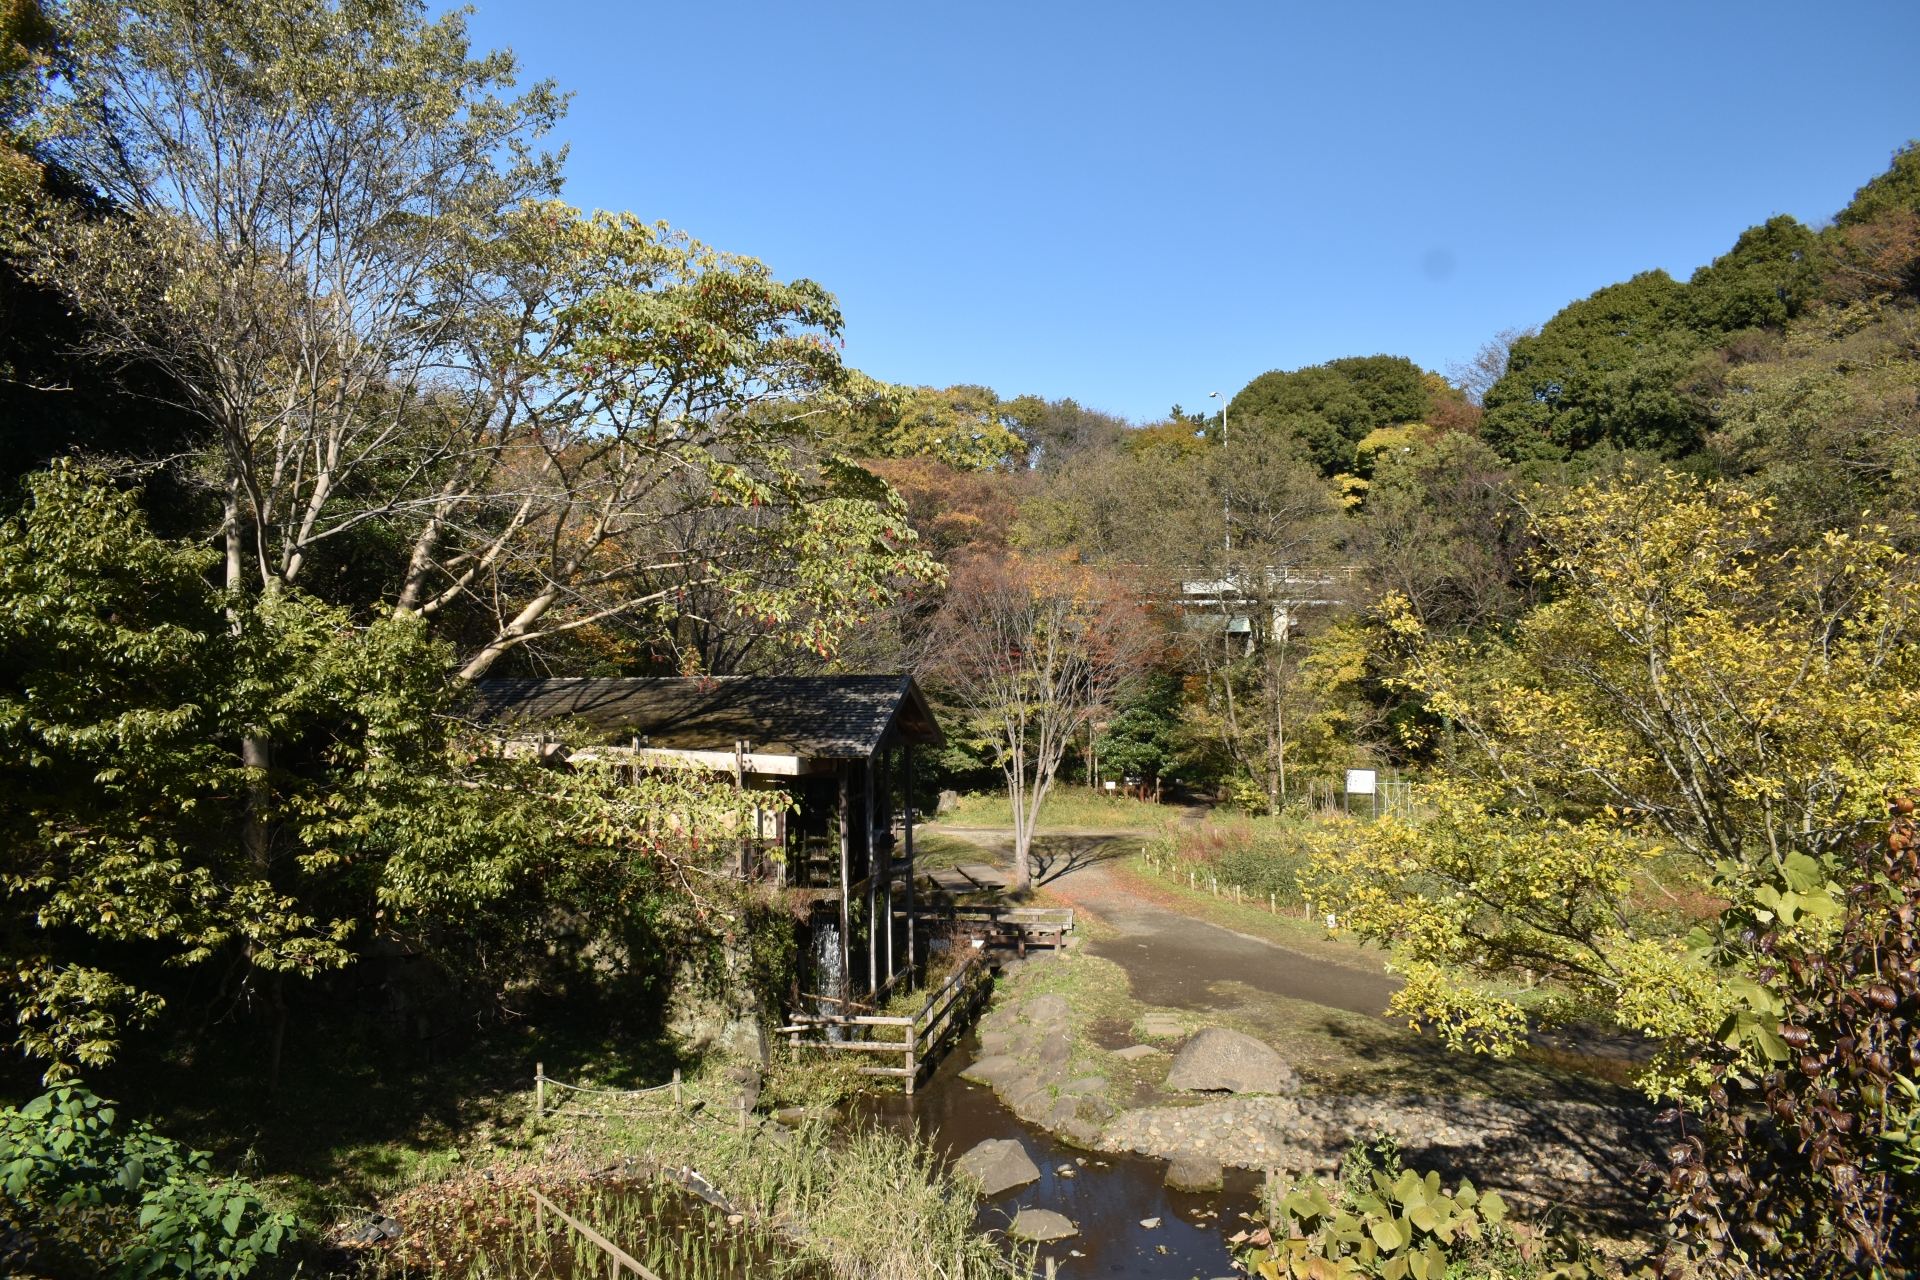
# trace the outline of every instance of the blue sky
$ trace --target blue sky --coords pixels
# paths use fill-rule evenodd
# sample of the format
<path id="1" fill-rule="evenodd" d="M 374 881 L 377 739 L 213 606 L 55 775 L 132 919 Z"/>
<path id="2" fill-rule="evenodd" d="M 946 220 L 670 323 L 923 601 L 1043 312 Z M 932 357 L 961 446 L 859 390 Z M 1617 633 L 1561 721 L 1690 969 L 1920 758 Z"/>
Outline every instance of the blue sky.
<path id="1" fill-rule="evenodd" d="M 1827 218 L 1920 127 L 1920 4 L 1160 4 L 850 4 L 477 0 L 475 42 L 518 52 L 528 79 L 550 76 L 575 95 L 566 125 L 572 202 L 664 219 L 717 247 L 762 258 L 782 277 L 811 276 L 840 298 L 850 362 L 885 380 L 1062 396 L 1143 421 L 1264 373 L 1354 354 L 1401 353 L 1432 369 L 1466 358 L 1497 329 L 1543 321 L 1569 300 L 1653 266 L 1683 277 L 1772 213 Z"/>

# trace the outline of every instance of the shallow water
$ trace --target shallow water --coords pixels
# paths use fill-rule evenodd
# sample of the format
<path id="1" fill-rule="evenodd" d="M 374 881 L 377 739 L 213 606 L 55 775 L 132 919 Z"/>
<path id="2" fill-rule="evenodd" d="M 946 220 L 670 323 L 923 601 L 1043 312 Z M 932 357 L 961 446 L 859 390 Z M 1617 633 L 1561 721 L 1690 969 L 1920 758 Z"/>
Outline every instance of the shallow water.
<path id="1" fill-rule="evenodd" d="M 1042 1172 L 1040 1181 L 982 1202 L 977 1223 L 982 1230 L 1004 1230 L 1021 1208 L 1051 1208 L 1078 1224 L 1081 1235 L 1041 1247 L 1041 1257 L 1054 1256 L 1064 1277 L 1154 1277 L 1158 1280 L 1235 1276 L 1226 1237 L 1254 1226 L 1238 1215 L 1257 1213 L 1258 1174 L 1228 1169 L 1224 1192 L 1207 1194 L 1176 1193 L 1163 1185 L 1166 1162 L 1145 1157 L 1081 1151 L 1056 1141 L 1051 1134 L 1021 1121 L 999 1103 L 991 1089 L 962 1080 L 958 1074 L 977 1054 L 977 1039 L 969 1033 L 910 1099 L 901 1094 L 870 1095 L 860 1109 L 865 1115 L 902 1130 L 914 1130 L 952 1160 L 985 1139 L 1019 1139 Z M 1142 1227 L 1142 1219 L 1160 1218 L 1158 1228 Z M 1075 1170 L 1071 1178 L 1057 1172 L 1062 1164 Z"/>

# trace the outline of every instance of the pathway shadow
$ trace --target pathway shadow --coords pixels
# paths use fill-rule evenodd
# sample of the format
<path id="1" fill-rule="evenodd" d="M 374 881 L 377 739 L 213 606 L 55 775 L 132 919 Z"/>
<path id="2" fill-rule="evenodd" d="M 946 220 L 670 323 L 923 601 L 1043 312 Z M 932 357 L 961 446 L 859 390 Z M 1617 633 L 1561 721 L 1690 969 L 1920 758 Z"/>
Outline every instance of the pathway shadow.
<path id="1" fill-rule="evenodd" d="M 1103 835 L 1038 836 L 1031 847 L 1035 885 L 1042 886 L 1078 871 L 1125 858 L 1131 850 L 1132 838 Z"/>

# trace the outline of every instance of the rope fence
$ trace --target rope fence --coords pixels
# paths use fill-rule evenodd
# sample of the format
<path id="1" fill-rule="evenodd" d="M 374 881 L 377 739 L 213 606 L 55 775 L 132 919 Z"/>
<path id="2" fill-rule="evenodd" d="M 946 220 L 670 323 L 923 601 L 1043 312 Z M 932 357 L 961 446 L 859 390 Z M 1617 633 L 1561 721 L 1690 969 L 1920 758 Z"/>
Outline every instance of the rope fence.
<path id="1" fill-rule="evenodd" d="M 664 1084 L 641 1089 L 619 1090 L 580 1085 L 545 1075 L 543 1063 L 536 1063 L 534 1102 L 534 1116 L 536 1121 L 549 1114 L 557 1115 L 572 1114 L 605 1117 L 608 1113 L 568 1109 L 556 1105 L 549 1111 L 547 1100 L 548 1086 L 575 1093 L 614 1098 L 644 1098 L 671 1092 L 673 1104 L 677 1109 L 682 1103 L 683 1083 L 680 1069 L 676 1068 L 670 1081 Z"/>

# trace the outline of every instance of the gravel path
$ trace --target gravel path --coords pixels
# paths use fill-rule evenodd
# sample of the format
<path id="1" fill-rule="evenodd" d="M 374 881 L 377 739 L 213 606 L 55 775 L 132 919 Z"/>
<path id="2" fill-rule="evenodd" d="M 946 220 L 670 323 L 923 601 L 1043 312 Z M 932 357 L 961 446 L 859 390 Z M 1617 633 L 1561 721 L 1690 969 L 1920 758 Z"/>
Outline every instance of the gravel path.
<path id="1" fill-rule="evenodd" d="M 1162 908 L 1127 890 L 1108 870 L 1105 863 L 1137 848 L 1142 838 L 1137 833 L 1041 833 L 1054 853 L 1038 874 L 1048 892 L 1098 916 L 1122 936 L 1088 944 L 1089 953 L 1117 962 L 1128 974 L 1134 996 L 1143 1003 L 1205 1011 L 1217 1005 L 1210 991 L 1213 983 L 1228 978 L 1274 994 L 1370 1016 L 1380 1016 L 1400 982 L 1383 972 L 1381 960 L 1342 962 L 1313 957 Z M 1001 854 L 1010 838 L 1006 832 L 957 828 L 953 833 Z"/>

